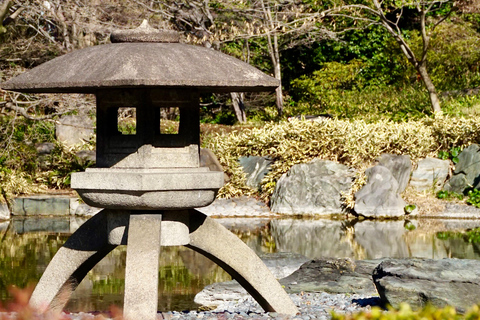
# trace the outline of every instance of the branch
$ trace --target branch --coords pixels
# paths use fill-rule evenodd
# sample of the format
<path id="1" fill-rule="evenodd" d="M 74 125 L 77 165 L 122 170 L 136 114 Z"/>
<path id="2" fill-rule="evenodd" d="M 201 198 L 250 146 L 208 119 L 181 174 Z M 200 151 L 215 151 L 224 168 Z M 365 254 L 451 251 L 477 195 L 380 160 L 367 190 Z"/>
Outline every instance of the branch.
<path id="1" fill-rule="evenodd" d="M 11 102 L 0 102 L 0 106 L 4 106 L 3 107 L 16 112 L 21 115 L 27 119 L 35 121 L 38 121 L 49 120 L 57 116 L 60 116 L 70 112 L 74 110 L 75 109 L 67 110 L 63 112 L 54 113 L 40 117 L 33 116 L 29 114 L 25 108 L 17 106 Z M 27 102 L 16 102 L 16 104 L 20 103 L 25 104 L 27 104 Z M 36 105 L 40 102 L 31 102 Z M 30 108 L 34 106 L 30 106 L 29 108 Z"/>
<path id="2" fill-rule="evenodd" d="M 4 19 L 6 18 L 9 12 L 10 7 L 14 4 L 13 3 L 11 0 L 4 0 L 0 7 L 0 25 L 3 24 Z"/>

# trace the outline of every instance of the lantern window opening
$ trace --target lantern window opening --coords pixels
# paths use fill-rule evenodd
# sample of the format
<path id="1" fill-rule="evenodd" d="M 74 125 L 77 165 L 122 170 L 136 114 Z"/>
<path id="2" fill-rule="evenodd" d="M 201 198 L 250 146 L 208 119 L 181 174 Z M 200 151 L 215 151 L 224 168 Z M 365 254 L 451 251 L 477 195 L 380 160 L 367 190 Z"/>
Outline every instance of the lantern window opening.
<path id="1" fill-rule="evenodd" d="M 179 134 L 179 127 L 181 119 L 181 113 L 179 107 L 161 107 L 156 109 L 159 114 L 159 129 L 158 134 L 164 135 L 168 135 Z"/>
<path id="2" fill-rule="evenodd" d="M 118 107 L 117 112 L 117 131 L 123 135 L 136 135 L 137 131 L 137 115 L 135 107 Z"/>

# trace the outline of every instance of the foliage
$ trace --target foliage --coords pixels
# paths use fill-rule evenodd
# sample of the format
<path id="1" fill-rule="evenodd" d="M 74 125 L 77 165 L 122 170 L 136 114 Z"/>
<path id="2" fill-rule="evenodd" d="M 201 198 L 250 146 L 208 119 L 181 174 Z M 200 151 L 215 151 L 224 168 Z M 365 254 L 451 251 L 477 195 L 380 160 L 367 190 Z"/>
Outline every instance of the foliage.
<path id="1" fill-rule="evenodd" d="M 459 160 L 458 157 L 459 153 L 463 150 L 459 147 L 453 147 L 448 151 L 444 151 L 442 150 L 438 152 L 438 158 L 444 160 L 450 159 L 454 164 L 457 164 Z"/>
<path id="2" fill-rule="evenodd" d="M 372 310 L 353 314 L 340 314 L 332 313 L 332 320 L 464 320 L 475 320 L 480 319 L 480 308 L 478 305 L 474 306 L 463 315 L 457 313 L 454 307 L 450 306 L 442 308 L 436 308 L 430 305 L 425 307 L 422 310 L 414 311 L 406 304 L 401 304 L 399 309 L 397 310 L 390 308 L 388 312 L 385 311 L 378 307 L 373 307 Z"/>
<path id="3" fill-rule="evenodd" d="M 480 87 L 480 48 L 478 44 L 480 41 L 480 34 L 472 29 L 471 24 L 459 22 L 456 23 L 450 22 L 439 26 L 437 31 L 431 42 L 432 49 L 429 52 L 428 58 L 429 62 L 431 76 L 438 89 L 444 91 Z"/>
<path id="4" fill-rule="evenodd" d="M 455 192 L 444 190 L 439 190 L 436 195 L 438 199 L 447 200 L 452 200 L 456 199 L 459 200 L 463 200 L 464 197 L 463 194 L 459 194 Z"/>
<path id="5" fill-rule="evenodd" d="M 478 208 L 480 208 L 480 190 L 476 189 L 475 189 L 468 191 L 468 199 L 465 201 L 469 204 L 474 206 Z"/>
<path id="6" fill-rule="evenodd" d="M 412 204 L 405 206 L 404 210 L 406 214 L 411 214 L 417 207 L 416 205 Z"/>
<path id="7" fill-rule="evenodd" d="M 274 160 L 271 171 L 262 182 L 261 197 L 267 201 L 274 190 L 277 180 L 295 164 L 308 162 L 316 158 L 336 161 L 358 169 L 372 162 L 383 153 L 410 155 L 413 161 L 428 156 L 434 156 L 440 149 L 448 150 L 455 146 L 463 147 L 480 142 L 480 118 L 460 118 L 438 117 L 434 119 L 427 118 L 398 123 L 385 120 L 369 123 L 363 120 L 345 120 L 329 119 L 317 121 L 293 120 L 289 122 L 268 123 L 262 127 L 249 129 L 211 138 L 206 146 L 214 151 L 231 180 L 218 193 L 223 197 L 235 197 L 243 194 L 252 195 L 256 192 L 245 185 L 245 176 L 237 161 L 240 156 L 268 156 Z"/>
<path id="8" fill-rule="evenodd" d="M 68 148 L 57 142 L 54 136 L 54 126 L 52 122 L 36 121 L 18 117 L 13 121 L 8 115 L 0 117 L 0 122 L 3 126 L 0 132 L 0 145 L 3 149 L 0 153 L 0 191 L 5 201 L 14 195 L 44 192 L 48 189 L 63 189 L 69 187 L 71 173 L 81 171 L 93 164 L 80 158 L 75 154 L 81 149 L 94 149 L 93 141 L 77 147 Z M 51 153 L 43 155 L 38 155 L 35 145 L 44 142 L 54 143 L 54 147 Z"/>
<path id="9" fill-rule="evenodd" d="M 382 119 L 390 119 L 396 121 L 404 121 L 410 119 L 418 119 L 430 114 L 427 107 L 428 103 L 427 93 L 419 85 L 377 85 L 366 85 L 366 80 L 359 76 L 365 64 L 359 60 L 355 60 L 346 64 L 335 62 L 325 63 L 323 68 L 308 76 L 303 76 L 292 81 L 291 94 L 298 103 L 286 107 L 285 113 L 289 115 L 302 114 L 314 114 L 327 113 L 339 118 L 346 118 L 350 119 L 361 118 L 371 121 Z"/>
<path id="10" fill-rule="evenodd" d="M 452 239 L 460 239 L 465 241 L 466 242 L 470 243 L 479 244 L 480 242 L 480 228 L 476 228 L 463 232 L 455 232 L 449 231 L 437 232 L 436 236 L 437 238 L 443 240 Z"/>

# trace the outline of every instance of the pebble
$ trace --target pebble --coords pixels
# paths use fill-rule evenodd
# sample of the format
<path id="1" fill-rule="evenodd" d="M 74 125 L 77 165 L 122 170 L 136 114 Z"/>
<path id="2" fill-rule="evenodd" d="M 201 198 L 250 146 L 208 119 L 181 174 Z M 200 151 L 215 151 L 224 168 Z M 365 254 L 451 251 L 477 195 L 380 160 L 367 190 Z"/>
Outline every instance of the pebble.
<path id="1" fill-rule="evenodd" d="M 289 294 L 292 300 L 298 308 L 300 313 L 294 316 L 289 316 L 273 312 L 266 313 L 251 296 L 234 302 L 226 302 L 220 305 L 215 309 L 210 311 L 170 311 L 157 314 L 157 320 L 192 320 L 200 319 L 211 320 L 215 319 L 254 320 L 308 320 L 312 319 L 327 320 L 331 319 L 331 312 L 346 314 L 355 313 L 370 310 L 372 306 L 380 306 L 380 298 L 376 297 L 353 294 L 332 294 L 324 293 L 311 293 Z M 83 313 L 62 314 L 62 320 L 80 320 L 93 319 L 97 315 L 81 312 Z M 8 313 L 0 312 L 0 319 L 8 319 L 14 320 L 18 319 L 15 313 Z M 34 319 L 43 320 L 51 320 L 56 318 L 40 316 Z M 107 317 L 102 319 L 112 319 Z"/>

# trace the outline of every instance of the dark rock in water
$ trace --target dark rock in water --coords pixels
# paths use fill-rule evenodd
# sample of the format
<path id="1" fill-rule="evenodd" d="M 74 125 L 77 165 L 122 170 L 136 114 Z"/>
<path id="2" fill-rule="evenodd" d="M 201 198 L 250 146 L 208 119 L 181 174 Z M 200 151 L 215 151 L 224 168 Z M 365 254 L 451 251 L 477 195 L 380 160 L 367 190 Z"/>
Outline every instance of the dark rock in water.
<path id="1" fill-rule="evenodd" d="M 271 209 L 273 212 L 286 214 L 337 214 L 342 212 L 341 192 L 348 191 L 352 183 L 354 171 L 346 166 L 332 161 L 322 160 L 317 159 L 309 163 L 295 165 L 285 174 L 278 180 L 275 190 L 271 198 Z"/>
<path id="2" fill-rule="evenodd" d="M 466 189 L 472 186 L 476 188 L 480 188 L 480 147 L 476 144 L 472 144 L 461 152 L 458 157 L 459 160 L 455 167 L 455 170 L 452 177 L 447 182 L 444 187 L 445 190 L 454 192 L 459 193 L 464 193 Z"/>
<path id="3" fill-rule="evenodd" d="M 443 160 L 435 158 L 426 158 L 419 161 L 417 169 L 413 171 L 410 181 L 410 185 L 416 189 L 420 191 L 427 190 L 438 190 L 442 188 L 445 181 L 447 177 L 449 172 L 450 162 L 449 160 Z"/>
<path id="4" fill-rule="evenodd" d="M 239 162 L 243 169 L 246 174 L 247 182 L 246 180 L 246 185 L 257 190 L 260 189 L 260 184 L 262 180 L 265 176 L 270 170 L 271 165 L 273 161 L 269 157 L 251 156 L 245 157 L 239 157 Z"/>
<path id="5" fill-rule="evenodd" d="M 285 286 L 286 291 L 290 293 L 309 292 L 344 293 L 372 295 L 378 295 L 371 277 L 373 271 L 382 260 L 361 260 L 355 261 L 347 258 L 345 259 L 321 259 L 308 262 L 301 266 L 300 269 L 289 276 L 280 280 L 280 283 Z"/>
<path id="6" fill-rule="evenodd" d="M 364 187 L 355 194 L 355 202 L 354 211 L 358 214 L 367 217 L 400 217 L 405 215 L 404 209 L 407 203 L 401 198 L 399 184 L 389 169 L 382 165 L 377 165 L 365 171 L 368 178 L 367 183 Z"/>
<path id="7" fill-rule="evenodd" d="M 374 271 L 373 280 L 382 300 L 396 308 L 402 303 L 407 303 L 413 308 L 421 308 L 427 304 L 431 304 L 437 307 L 443 307 L 447 305 L 455 306 L 461 313 L 480 301 L 480 261 L 476 260 L 442 259 L 443 260 L 420 259 L 392 260 L 388 259 L 382 262 Z"/>
<path id="8" fill-rule="evenodd" d="M 35 148 L 38 154 L 40 155 L 44 155 L 49 154 L 54 150 L 55 146 L 55 144 L 50 142 L 45 142 L 41 143 L 37 143 L 35 144 Z"/>
<path id="9" fill-rule="evenodd" d="M 393 176 L 397 181 L 399 185 L 398 189 L 398 193 L 403 192 L 406 188 L 408 184 L 412 167 L 411 161 L 409 155 L 402 155 L 382 154 L 377 160 L 379 164 L 385 167 L 390 170 Z"/>

